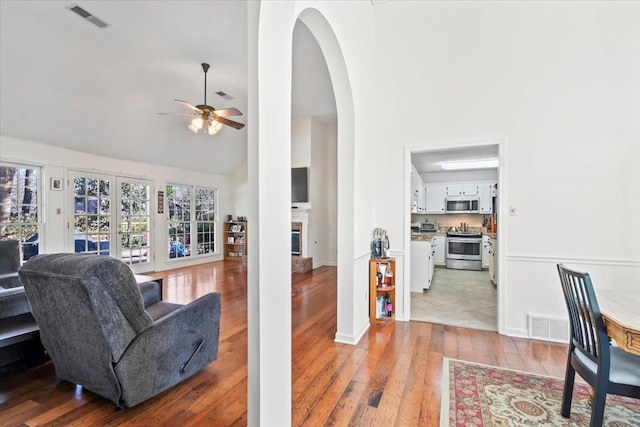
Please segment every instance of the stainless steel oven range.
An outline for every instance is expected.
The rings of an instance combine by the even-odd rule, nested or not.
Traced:
[[[446,241],[446,268],[451,269],[478,270],[482,270],[482,233],[470,231],[448,231]]]

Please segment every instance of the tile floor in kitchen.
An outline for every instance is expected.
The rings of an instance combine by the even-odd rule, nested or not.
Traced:
[[[488,271],[453,270],[444,268],[436,268],[434,274],[431,287],[422,293],[411,292],[411,320],[422,321],[484,330],[497,331],[497,294],[496,287],[491,281]]]

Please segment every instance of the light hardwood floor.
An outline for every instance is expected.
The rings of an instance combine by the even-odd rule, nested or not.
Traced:
[[[371,328],[356,346],[334,343],[336,302],[336,268],[322,267],[308,273],[293,275],[292,296],[293,313],[292,338],[293,357],[292,412],[293,425],[319,426],[326,425],[381,426],[438,426],[440,416],[442,357],[448,357],[562,377],[567,346],[501,336],[495,333],[421,322],[399,322],[386,328]],[[164,278],[165,301],[184,303],[211,291],[222,292],[222,312],[219,359],[191,378],[156,397],[135,407],[116,413],[114,404],[71,383],[56,384],[53,366],[50,362],[36,368],[0,379],[0,426],[7,426],[208,426],[246,426],[247,348],[246,311],[246,268],[237,263],[221,261],[155,274]]]

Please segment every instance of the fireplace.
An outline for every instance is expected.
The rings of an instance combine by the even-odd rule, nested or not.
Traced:
[[[291,227],[291,256],[302,256],[302,223],[298,222],[292,222]]]
[[[307,254],[307,249],[305,245],[306,233],[307,229],[306,222],[291,222],[291,244],[292,266],[292,272],[297,273],[305,273],[313,269],[312,258],[306,256]]]

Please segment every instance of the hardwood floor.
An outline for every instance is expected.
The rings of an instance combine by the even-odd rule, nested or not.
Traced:
[[[405,426],[437,426],[439,422],[442,366],[444,356],[560,377],[564,375],[566,346],[502,336],[495,333],[419,322],[399,322],[386,328],[371,328],[356,346],[334,343],[336,302],[336,268],[322,267],[311,272],[293,275],[292,294],[293,315],[292,336],[293,361],[292,372],[292,419],[295,426],[347,425],[358,426],[390,425]],[[65,382],[57,384],[51,361],[36,368],[0,379],[0,426],[200,426],[246,426],[247,348],[246,312],[246,268],[237,263],[221,261],[154,274],[163,278],[165,300],[184,304],[212,290],[222,293],[222,310],[219,359],[198,374],[156,397],[135,407],[116,413],[114,404],[78,386]]]

